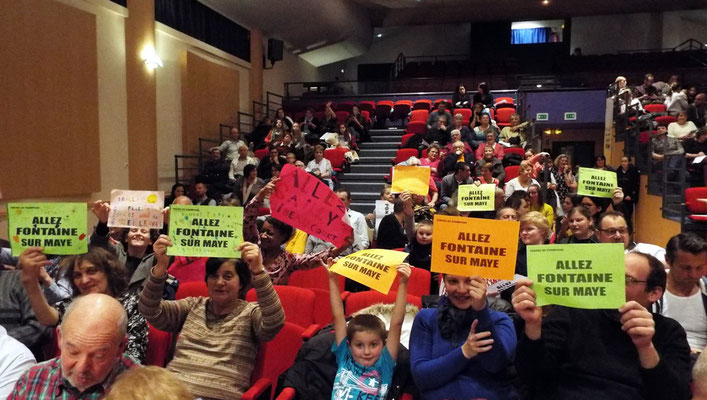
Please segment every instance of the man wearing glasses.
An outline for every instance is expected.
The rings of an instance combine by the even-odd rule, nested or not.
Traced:
[[[631,252],[637,252],[652,255],[665,264],[665,255],[666,251],[662,247],[646,243],[637,243],[630,240],[631,231],[629,229],[623,214],[615,211],[610,211],[601,215],[598,222],[597,231],[597,237],[600,243],[623,243],[624,247],[626,253]]]
[[[652,255],[630,251],[624,258],[626,303],[618,309],[577,309],[553,305],[549,311],[537,307],[531,280],[524,279],[517,281],[512,303],[517,313],[526,323],[519,340],[516,356],[516,366],[522,380],[530,386],[536,399],[565,399],[580,400],[613,399],[688,399],[690,374],[689,348],[684,331],[676,321],[650,312],[651,304],[659,300],[665,290],[666,274],[663,264]]]

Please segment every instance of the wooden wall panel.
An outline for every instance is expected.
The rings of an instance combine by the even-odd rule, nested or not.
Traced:
[[[0,1],[0,116],[0,186],[5,199],[37,197],[67,196],[100,191],[100,175],[96,24],[95,15],[53,1],[43,0],[21,0],[17,1]]]
[[[239,74],[237,70],[211,61],[187,50],[183,56],[182,71],[182,89],[183,149],[185,154],[198,154],[198,138],[218,138],[219,124],[228,122],[233,120],[239,108]]]

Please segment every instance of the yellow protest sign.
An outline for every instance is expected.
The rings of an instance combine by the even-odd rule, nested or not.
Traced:
[[[429,190],[429,185],[431,170],[429,167],[415,166],[395,166],[393,172],[391,193],[400,193],[404,191],[410,191],[412,194],[427,195]]]
[[[519,223],[515,221],[506,221],[435,215],[434,220],[434,231],[432,248],[431,271],[466,276],[478,275],[488,279],[495,279],[512,280],[514,276],[519,234]]]
[[[384,294],[388,294],[397,274],[396,266],[404,261],[408,255],[407,253],[390,250],[380,249],[369,249],[356,252],[340,259],[331,267],[331,271],[346,277]]]
[[[580,167],[578,175],[578,189],[577,194],[580,196],[590,196],[608,198],[612,198],[614,189],[618,187],[617,182],[617,177],[616,172],[589,168]]]
[[[459,211],[487,211],[494,210],[495,191],[496,185],[492,184],[483,184],[479,186],[469,184],[467,185],[460,185],[458,188],[458,198],[457,207]]]
[[[527,251],[528,278],[532,280],[538,306],[553,304],[576,308],[593,309],[616,309],[625,303],[625,284],[624,249],[621,243],[602,244],[583,244],[549,245],[528,246]]]

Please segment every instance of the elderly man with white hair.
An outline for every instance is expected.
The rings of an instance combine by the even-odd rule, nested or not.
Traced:
[[[58,332],[61,356],[36,365],[28,370],[17,382],[8,400],[60,398],[83,399],[98,399],[103,397],[120,373],[126,370],[138,366],[137,361],[123,354],[127,340],[127,315],[122,305],[113,297],[103,294],[90,294],[74,300],[67,310]]]

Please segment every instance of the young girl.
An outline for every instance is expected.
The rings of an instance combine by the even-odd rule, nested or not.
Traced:
[[[338,285],[339,275],[331,272],[329,282],[331,307],[334,320],[335,340],[332,350],[336,355],[338,367],[331,398],[335,400],[356,399],[356,398],[385,399],[391,384],[398,353],[400,336],[405,313],[407,293],[407,283],[411,272],[409,264],[399,264],[397,268],[399,283],[396,300],[391,317],[390,328],[386,333],[385,325],[378,317],[368,314],[362,314],[352,318],[347,326],[344,310]],[[327,260],[329,267],[333,264],[333,258]]]
[[[431,251],[433,228],[433,220],[422,220],[417,225],[415,238],[405,249],[409,254],[406,261],[413,266],[418,268],[425,269],[429,271],[431,267]],[[430,294],[438,294],[439,288],[438,273],[432,273],[432,277],[430,287]]]

